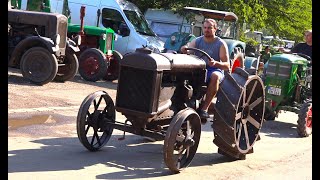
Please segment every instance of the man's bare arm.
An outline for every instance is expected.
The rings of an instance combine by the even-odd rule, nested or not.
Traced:
[[[192,41],[181,47],[180,51],[185,54],[187,53],[187,50],[184,48],[192,47],[190,48],[195,48],[196,44],[195,41],[196,43],[196,39],[193,39]]]

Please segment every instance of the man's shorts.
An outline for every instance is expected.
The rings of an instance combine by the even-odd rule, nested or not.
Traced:
[[[208,83],[210,79],[212,73],[213,73],[217,74],[220,78],[220,82],[218,83],[221,83],[224,78],[224,72],[220,69],[215,68],[213,69],[207,69],[207,74],[206,83]]]

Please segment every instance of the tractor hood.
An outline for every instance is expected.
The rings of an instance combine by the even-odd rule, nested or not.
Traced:
[[[308,63],[308,60],[298,55],[290,54],[276,54],[270,57],[270,61],[281,61],[285,63],[294,64],[304,64]]]
[[[157,36],[150,36],[142,35],[142,37],[146,39],[147,43],[147,46],[151,48],[152,49],[156,48],[157,49],[161,52],[163,51],[164,47],[164,42]]]

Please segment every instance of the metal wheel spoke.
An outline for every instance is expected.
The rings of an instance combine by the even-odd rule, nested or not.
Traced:
[[[263,98],[261,97],[260,97],[257,99],[249,105],[249,109],[251,110],[261,102]]]
[[[93,146],[95,136],[95,132],[94,135],[92,137],[90,145]]]
[[[254,85],[251,91],[246,103],[249,104],[250,101],[254,91],[255,91],[256,87],[258,82],[256,80],[254,84]]]
[[[91,117],[91,115],[89,111],[89,108],[86,113],[87,116],[90,117]]]
[[[176,141],[181,142],[183,142],[184,141],[186,137],[182,134],[178,134],[176,138]]]
[[[247,119],[250,123],[258,129],[260,128],[260,123],[253,118],[249,115]]]
[[[186,149],[181,149],[183,150],[179,151],[178,158],[179,165],[182,159],[184,150],[187,150],[188,155],[189,153],[190,152]]]
[[[244,124],[244,129],[246,144],[247,144],[247,148],[250,147],[249,140],[248,131],[247,126],[248,125]]]
[[[191,121],[187,120],[187,128],[186,135],[186,139],[190,138],[191,134],[191,131],[190,122]]]
[[[194,131],[192,131],[189,137],[189,138],[193,139],[194,135]]]
[[[240,139],[242,131],[242,123],[238,123],[240,124],[238,130],[238,137],[237,138],[239,142],[240,140]]]
[[[240,119],[242,116],[242,112],[240,112],[236,114],[235,119],[236,120]]]
[[[90,127],[90,125],[88,125],[85,131],[85,134],[86,136]]]
[[[96,103],[95,110],[97,110],[100,104],[103,97],[104,96],[100,96],[100,97],[97,104]]]
[[[243,94],[243,96],[241,100],[242,100],[242,107],[245,107],[246,103],[245,98],[246,100],[246,89],[244,89]]]
[[[106,104],[105,109],[104,107],[103,112],[109,112],[107,111],[110,106],[109,105],[111,104],[107,103],[109,104]]]
[[[96,130],[95,132],[95,135],[97,139],[97,141],[100,147],[102,144],[101,142],[98,134]]]

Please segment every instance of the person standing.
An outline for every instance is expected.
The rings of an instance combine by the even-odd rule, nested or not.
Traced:
[[[224,76],[224,71],[230,71],[230,63],[227,44],[222,39],[215,35],[217,28],[217,22],[213,19],[205,19],[202,30],[203,30],[203,35],[194,39],[189,43],[181,47],[180,51],[183,53],[187,53],[186,48],[190,47],[200,49],[204,51],[210,55],[211,59],[206,59],[207,63],[206,70],[207,68],[207,77],[206,81],[207,85],[207,89],[204,102],[202,103],[199,112],[198,112],[203,124],[210,118],[208,113],[208,109],[219,88],[219,83],[223,80]]]
[[[280,52],[289,53],[300,53],[304,54],[308,56],[312,59],[312,30],[307,30],[304,32],[304,36],[305,42],[301,43],[299,43],[292,48],[290,52],[290,49],[289,51],[282,48],[278,50],[282,51]]]
[[[266,46],[264,50],[261,54],[261,59],[260,57],[261,61],[261,62],[265,63],[264,64],[269,60],[272,55],[270,51],[270,47],[268,46]]]

